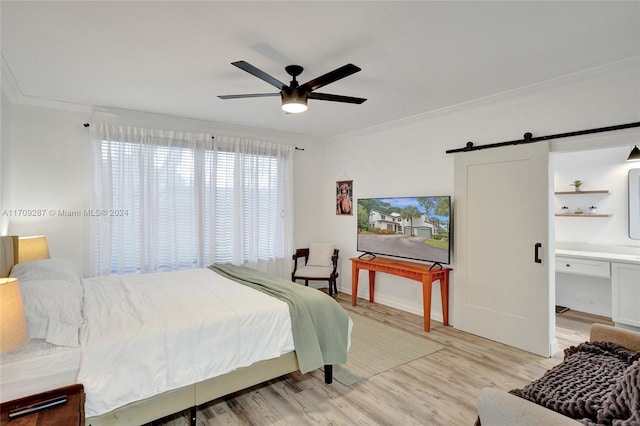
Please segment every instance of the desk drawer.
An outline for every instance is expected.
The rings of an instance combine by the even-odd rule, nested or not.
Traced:
[[[610,262],[594,260],[572,258],[568,257],[556,256],[556,272],[560,272],[609,278],[611,276],[610,267]]]

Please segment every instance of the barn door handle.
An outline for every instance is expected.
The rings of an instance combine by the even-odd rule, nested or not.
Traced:
[[[539,256],[539,250],[541,249],[542,245],[541,243],[536,243],[534,247],[535,247],[534,259],[535,263],[542,263],[542,259]]]

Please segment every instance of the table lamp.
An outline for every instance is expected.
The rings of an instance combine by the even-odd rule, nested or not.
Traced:
[[[41,259],[46,259],[50,258],[46,237],[44,236],[31,236],[29,237],[20,237],[18,246],[19,248],[19,252],[18,263],[22,263],[27,261]]]
[[[20,291],[19,282],[16,278],[0,278],[0,353],[12,351],[27,342],[29,338],[28,328],[21,295]]]
[[[28,328],[20,291],[18,278],[0,278],[0,353],[9,352],[19,347],[29,341],[29,337]],[[62,395],[57,397],[22,406],[11,407],[7,414],[3,413],[3,420],[7,416],[10,421],[23,416],[58,405],[66,403],[68,399],[68,395]],[[30,420],[25,423],[18,422],[15,424],[30,424]]]

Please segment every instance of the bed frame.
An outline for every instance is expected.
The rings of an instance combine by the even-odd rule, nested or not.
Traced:
[[[85,423],[89,426],[145,424],[155,420],[189,409],[191,425],[195,426],[197,406],[232,393],[267,381],[298,370],[298,362],[294,351],[281,357],[260,362],[205,381],[163,393],[147,399],[128,404],[113,411],[96,417],[87,418]]]
[[[280,357],[256,363],[248,367],[241,368],[220,376],[170,391],[142,400],[134,402],[99,416],[87,418],[86,425],[91,426],[145,424],[182,411],[190,410],[190,422],[192,426],[196,425],[196,412],[198,406],[232,393],[299,370],[298,360],[294,351]],[[4,277],[8,276],[12,266],[17,263],[18,255],[18,236],[0,236],[0,275]],[[332,384],[332,365],[325,365],[324,369],[325,383]]]

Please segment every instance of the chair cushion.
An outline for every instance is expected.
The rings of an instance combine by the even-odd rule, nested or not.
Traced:
[[[297,277],[320,278],[329,278],[333,270],[333,266],[310,266],[308,265],[297,269],[295,276]]]
[[[311,243],[309,250],[309,257],[307,265],[314,266],[332,266],[332,257],[334,253],[334,243]]]

